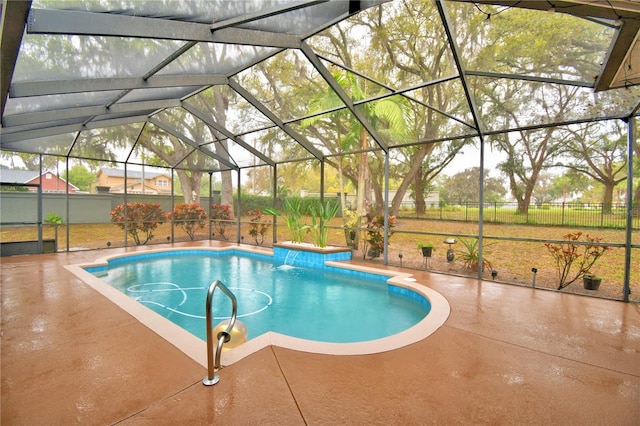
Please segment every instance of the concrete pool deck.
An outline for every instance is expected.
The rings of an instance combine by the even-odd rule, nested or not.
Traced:
[[[9,257],[1,259],[1,425],[83,424],[429,424],[599,424],[636,425],[640,423],[640,309],[637,305],[413,270],[402,270],[446,297],[452,309],[446,322],[428,338],[393,351],[368,355],[335,356],[301,352],[270,345],[219,371],[220,383],[209,388],[201,384],[207,370],[65,269],[67,265],[89,262],[107,254],[141,251],[166,247],[204,247],[224,245],[207,241],[92,251]]]

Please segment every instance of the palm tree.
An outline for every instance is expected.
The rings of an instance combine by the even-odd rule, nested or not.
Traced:
[[[371,194],[367,189],[366,183],[370,175],[368,158],[369,144],[369,134],[364,126],[347,108],[335,92],[329,87],[322,95],[311,99],[308,109],[308,114],[313,116],[302,121],[302,127],[310,129],[317,138],[321,139],[325,146],[330,148],[338,157],[337,164],[342,207],[346,206],[346,197],[344,189],[344,175],[355,181],[357,189],[356,212],[362,215],[366,213],[365,208],[365,201],[370,201]],[[396,138],[404,138],[407,133],[407,105],[403,98],[397,96],[393,96],[362,104],[361,110],[371,125],[381,133]],[[349,93],[355,102],[363,100],[371,96],[366,93],[366,87],[361,86],[354,75],[344,71],[340,71],[333,74],[333,78]],[[360,161],[356,164],[348,165],[345,169],[344,154],[360,150]],[[358,247],[360,233],[356,232],[356,238],[352,241],[345,230],[346,244]],[[332,139],[329,135],[335,135],[335,145]],[[323,114],[322,111],[332,111]]]

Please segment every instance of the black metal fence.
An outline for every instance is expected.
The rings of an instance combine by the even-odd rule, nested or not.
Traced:
[[[545,203],[541,205],[530,205],[527,212],[519,212],[517,202],[495,202],[483,204],[483,216],[484,222],[493,223],[556,226],[578,226],[583,227],[624,229],[626,227],[627,215],[626,205],[622,203],[605,204],[601,203]],[[476,202],[464,202],[462,203],[427,207],[424,213],[417,213],[414,207],[408,204],[401,206],[399,216],[405,218],[418,218],[436,220],[477,222],[479,219],[481,204]],[[640,205],[632,213],[632,229],[640,229]]]

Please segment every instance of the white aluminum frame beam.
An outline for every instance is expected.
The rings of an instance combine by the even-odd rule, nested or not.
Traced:
[[[25,140],[29,140],[39,138],[77,132],[94,129],[145,122],[149,119],[148,115],[136,116],[95,121],[84,124],[77,124],[48,127],[41,129],[11,132],[4,128],[0,136],[0,149],[7,149],[4,145]]]
[[[4,116],[4,111],[11,83],[23,36],[27,18],[31,5],[31,0],[26,1],[4,1],[2,5],[2,13],[0,27],[0,68],[2,71],[0,79],[0,117]]]
[[[239,28],[228,28],[212,31],[210,24],[205,24],[164,19],[69,10],[32,9],[29,15],[27,30],[28,34],[53,34],[91,36],[125,37],[221,43],[269,47],[298,48],[302,39],[298,36],[264,31],[251,30]]]
[[[324,155],[300,134],[281,120],[268,108],[243,87],[233,79],[229,79],[229,86],[253,106],[293,139],[317,159],[322,161]]]
[[[176,129],[169,125],[154,117],[150,117],[148,121],[187,144],[208,156],[216,160],[227,167],[232,170],[239,170],[239,167],[235,164],[221,157],[217,154],[209,149],[207,145],[199,145],[194,141]]]
[[[59,121],[77,118],[87,117],[87,118],[101,115],[116,114],[155,110],[180,106],[181,102],[178,100],[171,99],[167,100],[161,100],[121,103],[116,103],[110,107],[102,106],[94,106],[78,107],[48,111],[33,112],[9,115],[5,116],[4,121],[4,125],[8,128],[24,125]]]
[[[10,94],[11,98],[77,93],[120,90],[129,90],[155,88],[196,87],[227,84],[228,78],[223,75],[176,75],[172,76],[153,76],[146,79],[139,77],[107,78],[95,78],[60,80],[21,82],[11,84]]]
[[[371,124],[364,114],[356,107],[353,101],[331,74],[329,70],[322,63],[319,58],[307,43],[302,43],[301,49],[303,53],[345,105],[362,125],[376,143],[383,151],[388,152],[388,147],[376,130]]]
[[[239,137],[236,136],[230,131],[218,123],[202,111],[194,106],[186,102],[183,102],[182,107],[187,111],[204,122],[209,126],[225,136],[226,138],[230,139],[270,166],[275,166],[275,162],[265,155],[247,143]]]

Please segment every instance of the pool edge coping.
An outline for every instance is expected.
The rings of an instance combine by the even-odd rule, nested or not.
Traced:
[[[396,286],[407,288],[425,297],[431,303],[431,309],[428,315],[414,326],[394,335],[365,342],[347,343],[338,343],[320,342],[297,338],[270,331],[254,338],[235,348],[226,350],[222,353],[221,360],[222,365],[230,365],[268,346],[272,345],[298,351],[320,354],[345,356],[354,355],[365,355],[390,351],[404,347],[425,339],[446,323],[450,313],[450,305],[443,295],[414,279],[412,274],[408,273],[336,261],[327,261],[324,265],[337,268],[388,276],[387,283]],[[104,296],[144,325],[205,368],[207,367],[206,342],[192,334],[116,289],[83,268],[106,266],[109,260],[153,253],[176,251],[213,251],[218,252],[236,250],[267,256],[274,255],[263,248],[259,250],[240,246],[226,247],[194,247],[154,249],[141,252],[115,254],[98,258],[95,261],[64,266],[83,282]]]

